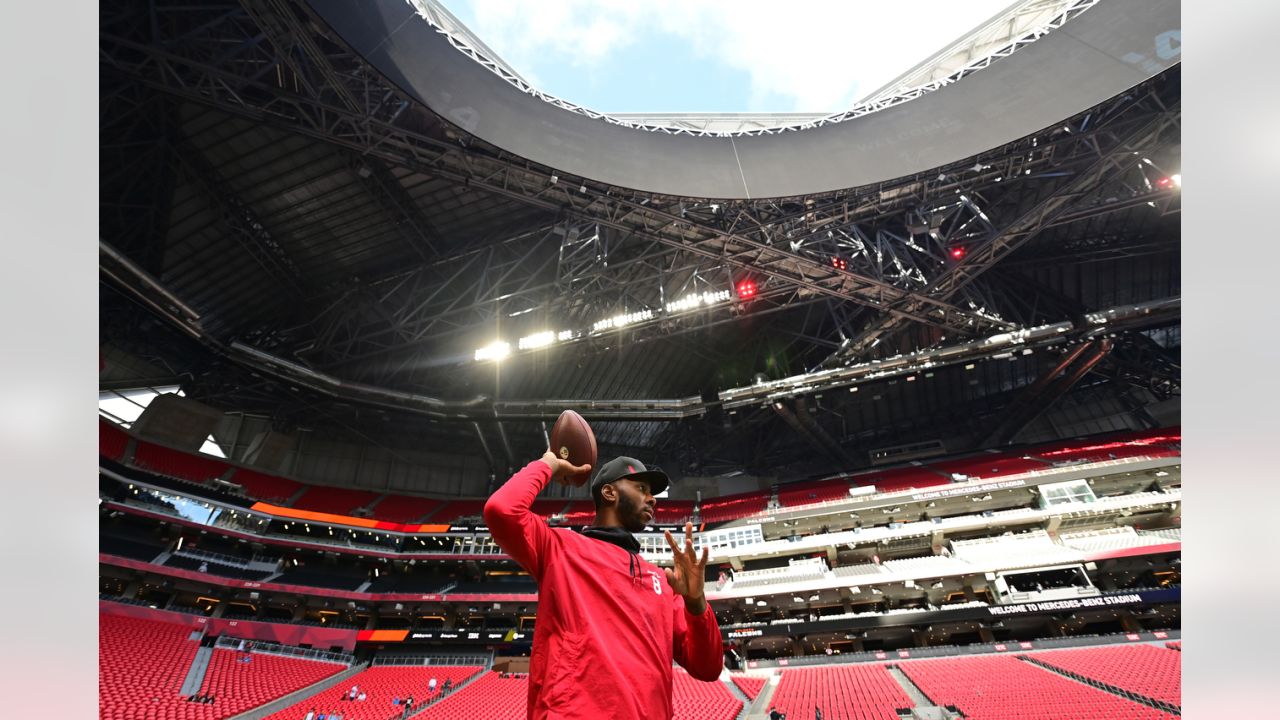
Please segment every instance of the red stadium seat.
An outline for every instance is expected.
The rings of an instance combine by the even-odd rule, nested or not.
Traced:
[[[1058,675],[1012,656],[1002,655],[905,661],[898,666],[934,703],[957,706],[970,720],[1057,720],[1061,718],[1076,720],[1110,720],[1114,718],[1137,720],[1173,720],[1170,714]]]
[[[281,503],[285,502],[300,490],[304,485],[292,480],[248,469],[241,468],[236,471],[231,481],[244,487],[245,493],[252,497],[266,502]]]
[[[318,512],[345,515],[351,515],[356,509],[367,506],[379,497],[378,493],[368,491],[326,486],[310,486],[293,504],[294,508]]]
[[[100,717],[105,719],[148,718],[183,720],[212,720],[229,717],[259,706],[339,672],[347,667],[341,664],[252,653],[250,662],[239,662],[244,653],[228,650],[214,650],[198,695],[213,695],[214,701],[208,704],[188,702],[179,692],[199,648],[190,627],[157,621],[106,614],[99,614],[99,693]]]
[[[914,703],[898,683],[881,664],[793,668],[784,670],[770,703],[770,708],[776,708],[791,718],[813,718],[815,706],[821,709],[824,720],[898,720],[897,708],[911,708]]]
[[[430,498],[399,495],[388,495],[378,502],[373,509],[373,516],[379,520],[405,524],[422,522],[438,508],[443,505],[444,501]]]
[[[136,466],[164,475],[197,483],[204,483],[212,479],[222,477],[230,467],[228,463],[214,458],[193,453],[189,453],[138,440],[133,460]]]
[[[768,681],[768,678],[759,676],[747,675],[734,673],[730,675],[733,682],[748,698],[754,701]]]
[[[1040,662],[1149,698],[1180,706],[1181,702],[1181,652],[1140,644],[1120,646],[1087,648],[1038,653],[1033,657]]]
[[[390,720],[400,717],[404,707],[393,703],[396,698],[403,700],[412,695],[416,708],[443,696],[442,686],[447,679],[456,687],[481,670],[479,666],[420,666],[374,666],[320,693],[267,716],[264,720],[299,720],[312,708],[327,714],[339,713],[347,720]],[[365,701],[353,701],[342,699],[354,684],[367,695]],[[429,681],[433,676],[438,681],[436,693],[429,693]],[[470,715],[467,720],[491,717],[487,715]],[[417,718],[431,718],[431,709]],[[454,700],[454,696],[450,696],[440,704]]]
[[[126,432],[119,426],[107,420],[100,418],[99,425],[99,439],[100,455],[116,461],[123,461],[129,438]]]

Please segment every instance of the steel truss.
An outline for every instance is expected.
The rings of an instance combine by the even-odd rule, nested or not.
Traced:
[[[531,311],[577,323],[623,311],[654,308],[693,288],[752,277],[773,307],[828,299],[844,346],[838,361],[862,353],[875,338],[914,323],[956,340],[1028,324],[997,287],[977,277],[1039,230],[1146,202],[1167,207],[1175,195],[1169,188],[1119,194],[1117,202],[1088,205],[1087,188],[1125,176],[1125,143],[1159,137],[1139,130],[1176,123],[1177,110],[1159,106],[1157,90],[1148,88],[1067,122],[1063,131],[1015,143],[982,156],[973,167],[955,167],[882,185],[815,197],[721,203],[655,196],[564,177],[477,141],[419,109],[335,39],[318,35],[306,9],[285,0],[245,0],[243,7],[226,3],[140,8],[126,2],[103,10],[100,53],[103,76],[144,84],[164,93],[319,139],[358,154],[371,169],[365,178],[407,223],[424,263],[420,268],[373,280],[336,302],[309,328],[319,361],[340,366],[485,327],[514,312]],[[540,253],[554,228],[543,227],[452,256],[440,257],[429,222],[393,187],[399,183],[380,163],[395,165],[564,217],[552,258]],[[1058,174],[1070,178],[1043,206],[1002,225],[984,198],[984,189],[1007,188]],[[715,321],[706,313],[689,313],[688,320],[658,314],[627,328],[630,333],[669,333]],[[261,262],[280,263],[267,240],[248,235]],[[953,263],[946,253],[959,242],[972,249],[962,263]],[[378,372],[385,378],[406,367],[392,363]],[[468,294],[444,289],[466,278]]]

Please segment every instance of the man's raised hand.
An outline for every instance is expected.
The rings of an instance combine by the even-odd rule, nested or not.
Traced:
[[[569,478],[589,473],[592,468],[590,464],[576,466],[561,458],[549,449],[542,456],[541,461],[547,464],[552,470],[553,478],[562,484],[573,484]]]
[[[687,522],[685,526],[685,543],[683,549],[679,548],[670,531],[664,531],[666,540],[673,553],[674,570],[666,568],[665,573],[669,584],[675,592],[685,598],[686,609],[693,615],[700,615],[706,608],[704,590],[705,570],[709,554],[709,549],[704,546],[700,561],[695,554],[692,539],[692,522]]]

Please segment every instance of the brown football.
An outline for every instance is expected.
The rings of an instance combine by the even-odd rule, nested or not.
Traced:
[[[593,432],[583,417],[573,410],[565,410],[558,417],[550,433],[550,450],[559,457],[575,465],[590,464],[594,470],[597,460],[597,447]],[[578,486],[585,484],[590,476],[590,472],[568,477],[569,482]]]

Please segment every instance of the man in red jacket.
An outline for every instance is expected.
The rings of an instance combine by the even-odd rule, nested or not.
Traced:
[[[707,549],[697,558],[692,547],[692,524],[687,524],[683,550],[667,531],[665,535],[674,557],[674,570],[655,567],[639,556],[640,545],[632,533],[641,531],[654,518],[655,496],[668,486],[668,478],[660,471],[646,469],[640,461],[622,456],[602,466],[590,486],[596,506],[595,524],[581,532],[551,527],[530,509],[534,499],[553,477],[566,484],[568,477],[588,472],[591,466],[574,466],[549,451],[511,477],[486,503],[483,516],[495,541],[537,580],[539,587],[539,602],[529,677],[528,717],[532,720],[657,720],[672,718],[673,659],[694,677],[708,682],[717,680],[723,668],[722,642],[717,622],[703,595]]]

